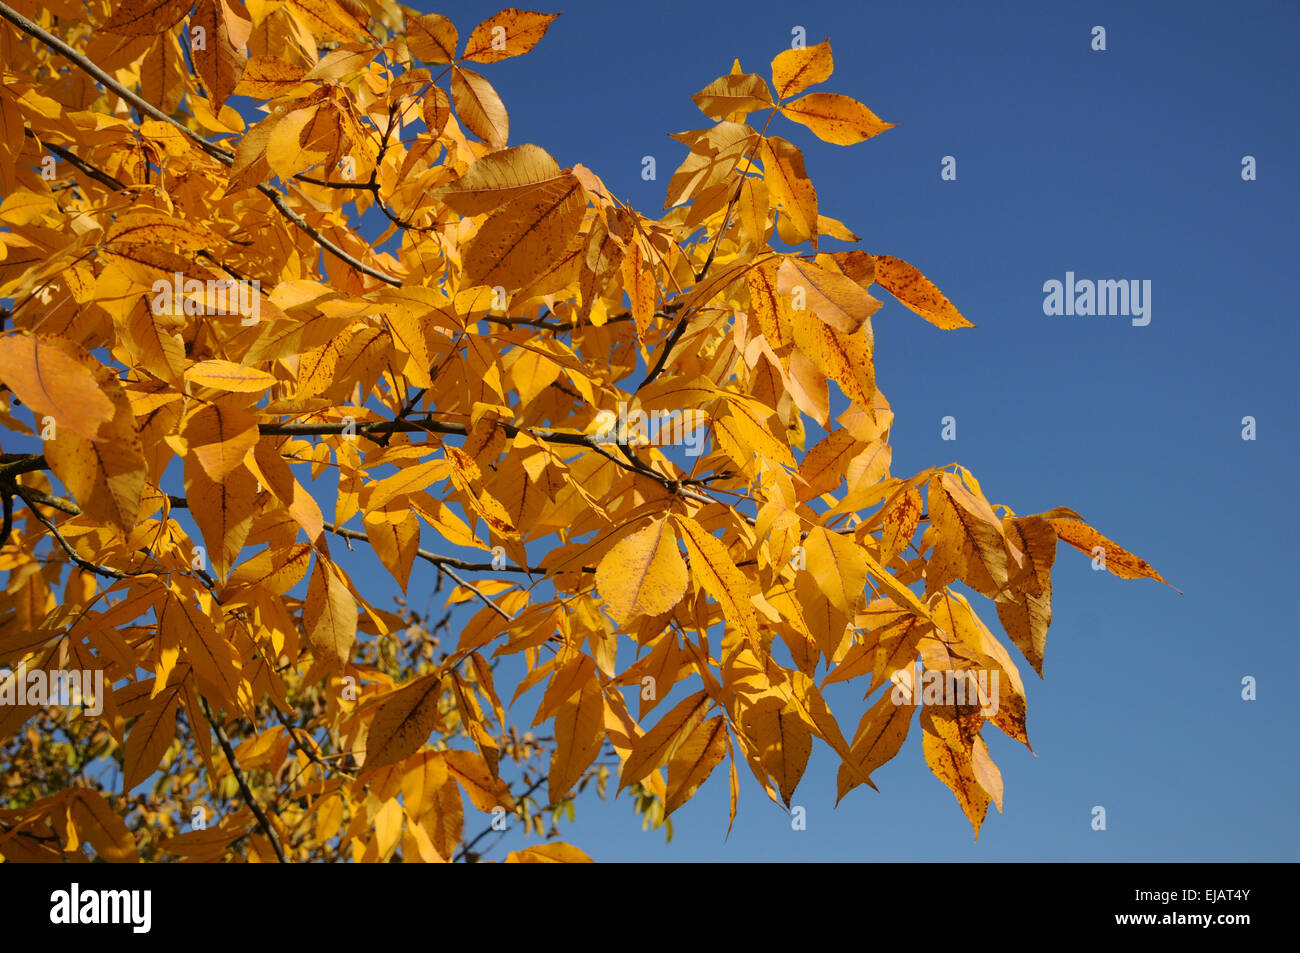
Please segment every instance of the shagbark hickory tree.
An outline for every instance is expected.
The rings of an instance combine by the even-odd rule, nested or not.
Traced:
[[[821,250],[822,239],[858,240],[822,210],[796,140],[805,135],[851,146],[891,128],[854,98],[818,89],[833,73],[830,41],[781,51],[761,75],[736,65],[693,97],[708,123],[673,137],[686,151],[658,218],[629,208],[585,165],[563,168],[539,145],[510,143],[508,114],[489,79],[494,62],[532,51],[554,16],[509,8],[470,29],[381,0],[147,0],[33,3],[0,1],[0,239],[3,594],[0,598],[0,855],[9,860],[475,861],[509,827],[529,834],[512,861],[586,860],[558,836],[579,792],[615,786],[657,828],[706,782],[729,786],[733,821],[742,771],[788,808],[815,739],[835,753],[841,798],[896,754],[910,730],[977,832],[991,801],[1001,807],[1002,781],[981,733],[988,724],[1027,744],[1023,682],[1016,662],[957,586],[991,600],[1008,640],[1041,676],[1058,539],[1126,578],[1160,575],[1064,509],[1024,517],[989,503],[974,475],[955,463],[901,476],[890,472],[891,409],[874,384],[872,321],[880,289],[941,329],[971,325],[912,264],[881,253]],[[860,705],[828,705],[842,681],[865,693]],[[373,209],[387,230],[363,239],[356,221]]]

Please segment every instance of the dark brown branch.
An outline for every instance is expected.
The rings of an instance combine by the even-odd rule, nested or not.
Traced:
[[[267,816],[253,795],[238,762],[229,740],[221,726],[215,721],[206,698],[200,695],[200,702],[206,719],[216,735],[244,798],[270,842],[280,863],[288,863],[278,835]]]

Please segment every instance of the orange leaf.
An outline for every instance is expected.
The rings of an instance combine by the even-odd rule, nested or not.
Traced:
[[[425,62],[443,64],[452,62],[455,58],[455,52],[458,42],[458,32],[450,20],[439,14],[412,14],[406,18],[406,38],[409,49],[417,57]]]
[[[45,415],[52,418],[57,426],[65,427],[88,439],[95,439],[100,429],[114,414],[113,404],[98,386],[94,373],[85,365],[92,359],[86,354],[81,361],[71,356],[85,354],[69,342],[59,342],[41,335],[16,333],[0,336],[0,378],[37,416],[38,426]]]
[[[875,256],[875,280],[908,308],[940,328],[951,329],[976,326],[965,318],[938,289],[913,266],[903,260],[889,256]]]
[[[1144,560],[1129,552],[1082,521],[1068,518],[1056,518],[1048,520],[1060,539],[1089,556],[1096,558],[1099,546],[1104,553],[1104,568],[1122,579],[1152,578],[1176,589]]]
[[[454,67],[450,85],[452,102],[461,121],[470,132],[496,148],[505,147],[508,138],[509,122],[505,107],[496,91],[486,79],[477,73],[460,67]]]
[[[462,59],[479,63],[491,63],[526,53],[533,49],[546,33],[550,24],[560,14],[546,14],[511,8],[501,11],[478,24],[468,38]]]
[[[782,100],[797,94],[810,86],[823,82],[831,76],[833,69],[833,59],[830,43],[828,39],[819,45],[786,50],[776,56],[771,64],[774,89],[778,98]]]

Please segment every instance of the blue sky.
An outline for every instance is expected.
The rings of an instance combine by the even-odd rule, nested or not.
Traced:
[[[794,800],[808,812],[801,832],[742,769],[740,815],[728,840],[726,779],[716,776],[674,818],[674,841],[643,831],[626,798],[604,803],[584,797],[566,837],[600,860],[1295,860],[1300,852],[1293,694],[1297,652],[1292,608],[1295,447],[1293,349],[1297,340],[1284,282],[1295,272],[1299,137],[1294,121],[1299,17],[1295,4],[1009,3],[656,3],[652,5],[571,2],[530,55],[482,68],[511,111],[511,143],[537,142],[566,166],[582,161],[644,214],[659,214],[667,179],[685,151],[666,134],[708,125],[689,97],[732,65],[762,74],[799,25],[812,43],[831,37],[837,70],[822,90],[855,96],[897,127],[857,147],[835,147],[778,118],[771,130],[803,148],[822,208],[864,237],[859,247],[916,263],[979,328],[942,333],[890,300],[874,319],[878,383],[894,408],[894,474],[959,460],[976,474],[989,498],[1026,514],[1065,504],[1157,567],[1183,594],[1149,580],[1121,582],[1063,545],[1058,557],[1044,681],[1025,664],[1033,755],[992,728],[984,732],[1007,785],[1003,815],[990,810],[977,844],[953,796],[925,767],[916,733],[875,777],[881,793],[859,787],[835,809],[835,757],[819,745]],[[1045,316],[1043,282],[1076,278],[1150,280],[1151,324],[1135,328],[1125,317]],[[498,6],[475,2],[439,7],[416,4],[452,17],[463,35]],[[656,156],[659,180],[641,180],[642,156]],[[957,418],[957,441],[939,439],[943,416]],[[1242,181],[1242,156],[1256,156],[1258,180]],[[944,155],[957,158],[957,181],[940,180]],[[1242,701],[1241,679],[1257,678],[1258,700]],[[1105,52],[1090,49],[1094,25],[1107,29]],[[1090,829],[1095,805],[1107,808],[1107,830]],[[1257,440],[1242,440],[1242,417],[1256,417]],[[976,610],[999,632],[991,604],[976,599]]]

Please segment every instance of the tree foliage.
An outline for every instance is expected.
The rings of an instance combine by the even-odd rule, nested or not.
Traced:
[[[1057,540],[1081,550],[1123,578],[1160,575],[1064,509],[1024,517],[989,503],[972,473],[955,464],[897,477],[890,472],[891,409],[875,385],[872,323],[879,288],[940,329],[971,325],[915,267],[891,255],[820,248],[858,238],[822,210],[796,137],[853,145],[892,128],[854,98],[810,89],[832,77],[831,43],[781,51],[765,76],[735,66],[693,97],[710,124],[672,137],[686,149],[657,219],[620,202],[589,167],[563,168],[539,145],[510,145],[510,118],[490,79],[492,64],[533,50],[555,17],[509,8],[471,29],[382,0],[61,0],[0,6],[0,296],[7,305],[0,340],[3,528],[0,663],[9,669],[1,715],[0,857],[17,860],[106,859],[441,861],[477,858],[497,828],[521,822],[536,839],[510,861],[585,860],[556,835],[578,792],[616,779],[646,823],[659,826],[709,779],[729,786],[734,821],[741,770],[788,808],[816,738],[836,755],[841,798],[897,753],[915,720],[926,763],[953,792],[976,832],[1003,785],[981,734],[987,721],[1027,746],[1023,681],[1011,655],[956,586],[990,599],[1010,641],[1041,676]],[[66,670],[104,673],[104,696],[81,706],[17,692]],[[924,672],[997,675],[956,701],[904,690],[917,659]],[[845,681],[864,692],[862,705],[829,705]],[[420,608],[436,586],[442,607]]]

